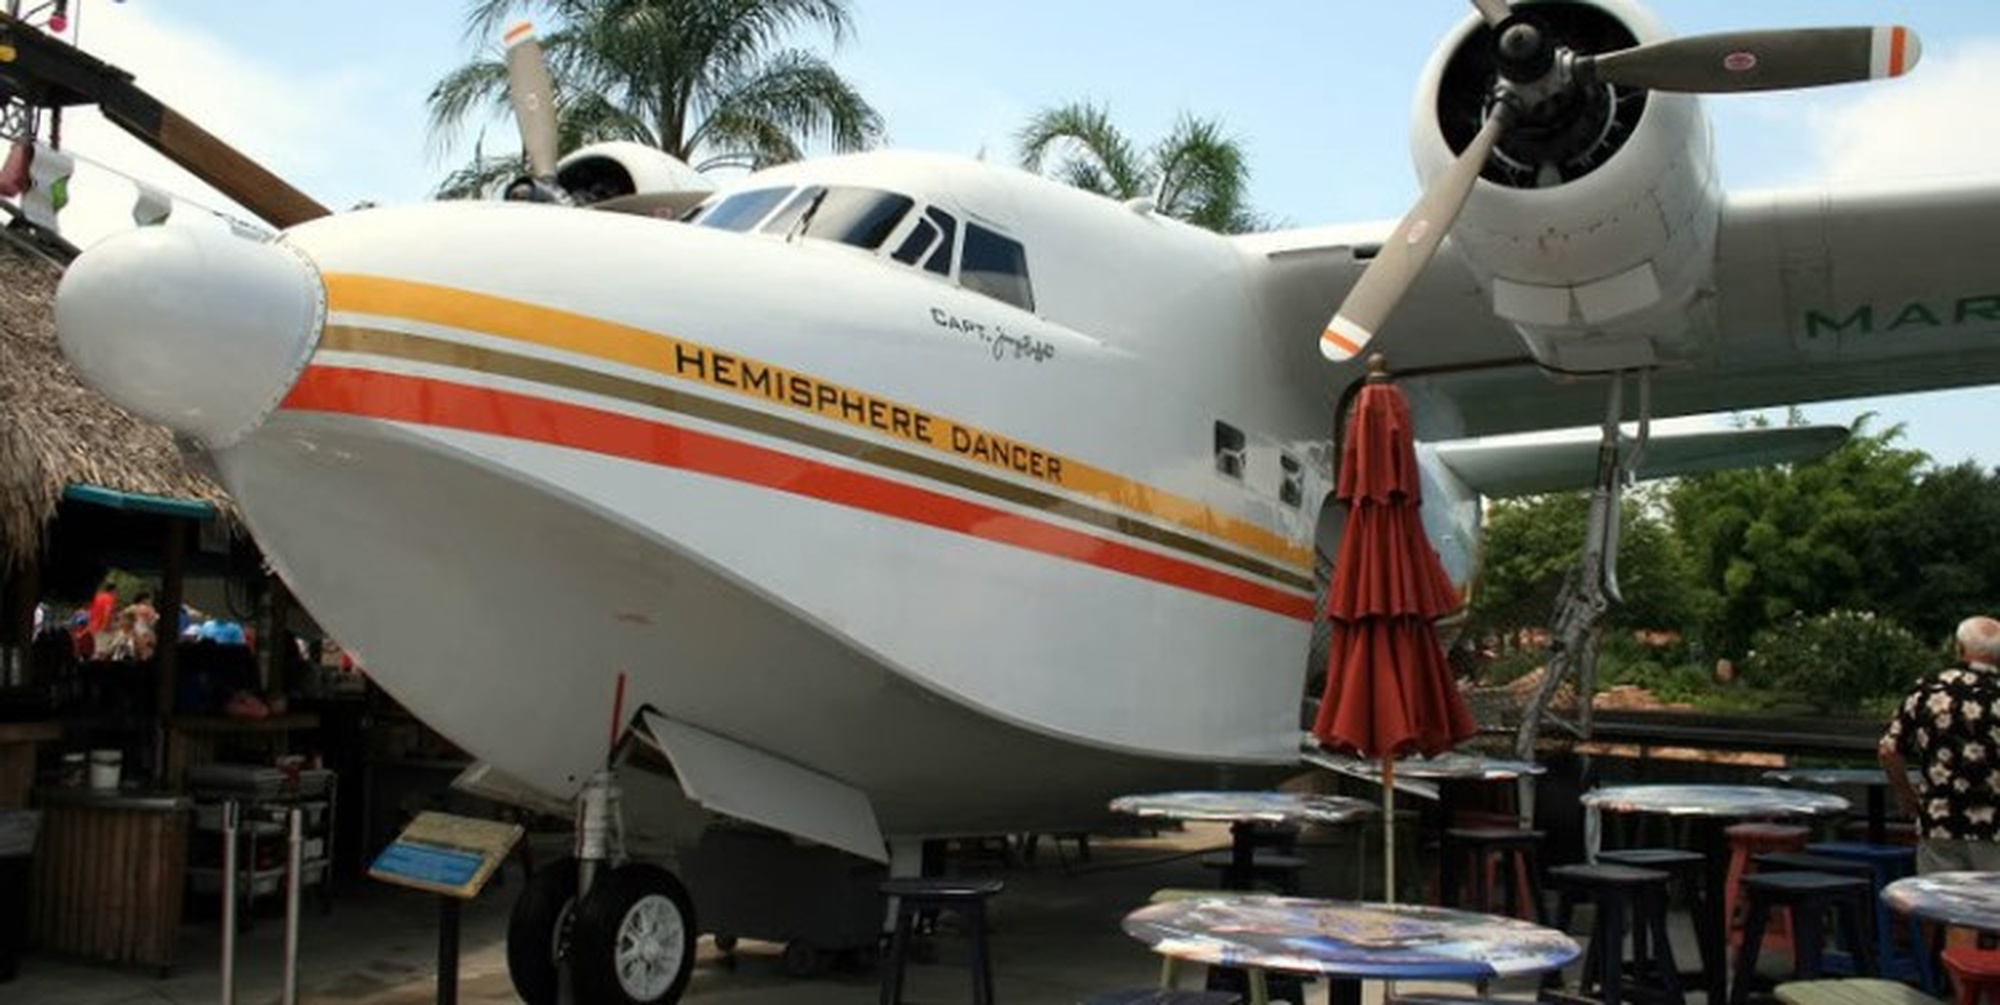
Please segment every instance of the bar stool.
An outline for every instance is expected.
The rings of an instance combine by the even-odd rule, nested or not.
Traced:
[[[901,1005],[906,961],[913,924],[920,912],[954,910],[964,918],[971,943],[970,964],[974,1005],[992,1005],[994,999],[985,912],[986,902],[1005,888],[1000,879],[904,877],[884,881],[879,888],[883,894],[897,899],[896,920],[889,958],[884,965],[880,1005]]]
[[[1942,953],[1943,964],[1950,975],[1954,990],[1953,1005],[1980,1005],[1990,994],[1996,1002],[2000,1002],[2000,950],[1965,947],[1950,947]]]
[[[1630,848],[1599,851],[1597,858],[1599,862],[1663,871],[1670,875],[1670,886],[1678,886],[1684,901],[1688,906],[1699,947],[1706,950],[1709,913],[1704,909],[1709,893],[1706,888],[1707,857],[1698,852],[1672,848]],[[1705,959],[1701,962],[1705,967],[1724,965]]]
[[[1745,875],[1751,871],[1755,855],[1777,852],[1803,852],[1810,839],[1811,830],[1804,826],[1762,822],[1747,822],[1728,826],[1725,831],[1732,852],[1725,881],[1723,916],[1734,941],[1740,941],[1741,922],[1738,915],[1740,887]]]
[[[1875,871],[1868,863],[1816,854],[1809,851],[1763,853],[1752,858],[1758,873],[1795,872],[1819,872],[1859,879],[1868,882],[1875,891]],[[1844,952],[1824,956],[1822,964],[1829,973],[1850,974],[1855,972],[1855,961]],[[1884,940],[1880,938],[1887,911],[1878,903],[1877,933],[1878,937],[1876,956],[1878,971],[1884,967]]]
[[[1594,902],[1597,914],[1578,988],[1583,995],[1590,996],[1595,989],[1604,1005],[1618,1005],[1625,1000],[1623,945],[1628,926],[1634,932],[1634,964],[1638,973],[1657,978],[1657,986],[1646,986],[1670,1002],[1685,1003],[1667,929],[1667,886],[1671,874],[1660,870],[1605,863],[1560,866],[1549,870],[1550,881],[1560,889],[1557,927],[1569,932],[1579,900]]]
[[[1822,872],[1758,872],[1744,877],[1742,884],[1747,902],[1747,914],[1731,992],[1731,1005],[1742,1005],[1748,998],[1772,907],[1790,908],[1794,930],[1794,957],[1792,980],[1812,979],[1822,976],[1826,913],[1832,910],[1855,961],[1858,974],[1874,976],[1872,941],[1869,937],[1871,886],[1865,879]]]
[[[1915,874],[1916,849],[1913,845],[1893,844],[1873,844],[1863,841],[1828,841],[1808,844],[1807,853],[1866,867],[1872,883],[1875,897],[1876,954],[1879,967],[1884,976],[1901,978],[1914,977],[1926,990],[1938,991],[1939,987],[1919,922],[1914,918],[1898,919],[1880,899],[1881,890],[1893,881]],[[1898,943],[1899,920],[1905,941]]]
[[[1541,924],[1544,916],[1543,895],[1537,849],[1545,839],[1544,832],[1513,827],[1468,827],[1447,829],[1446,835],[1451,844],[1471,864],[1471,908],[1483,912],[1492,910],[1493,877],[1496,867],[1506,875],[1503,886],[1508,914]]]

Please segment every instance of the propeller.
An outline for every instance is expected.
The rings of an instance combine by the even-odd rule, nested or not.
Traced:
[[[542,48],[534,34],[531,23],[522,21],[509,28],[503,36],[509,80],[509,92],[530,170],[526,192],[519,181],[508,189],[508,197],[539,201],[565,201],[555,180],[558,158],[558,129],[553,95],[554,87]]]
[[[1801,88],[1901,76],[1916,65],[1922,50],[1915,33],[1898,26],[1726,32],[1666,40],[1593,55],[1581,55],[1552,39],[1537,19],[1516,12],[1504,0],[1471,0],[1491,30],[1498,76],[1487,99],[1483,126],[1450,166],[1419,198],[1323,329],[1319,348],[1328,359],[1341,362],[1361,354],[1424,269],[1462,209],[1489,157],[1509,128],[1526,115],[1557,113],[1580,89],[1597,84],[1683,93],[1728,93]]]

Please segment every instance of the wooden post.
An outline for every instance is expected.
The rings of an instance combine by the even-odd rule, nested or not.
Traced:
[[[164,784],[177,785],[179,780],[167,777],[171,723],[176,704],[181,613],[183,604],[187,541],[189,520],[169,518],[167,527],[158,620],[155,630],[156,695],[158,728],[154,762],[156,773]]]

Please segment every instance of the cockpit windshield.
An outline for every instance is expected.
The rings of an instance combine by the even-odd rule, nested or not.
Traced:
[[[980,225],[960,220],[937,206],[919,207],[911,196],[865,186],[807,185],[755,189],[731,194],[699,205],[684,218],[697,226],[741,232],[755,231],[789,240],[804,236],[844,244],[947,278],[954,276],[961,287],[1033,312],[1034,298],[1028,275],[1025,250],[1019,242]],[[893,249],[884,252],[891,237],[897,238]]]
[[[719,201],[698,207],[691,221],[701,226],[732,231],[746,232],[756,227],[792,190],[788,188],[778,187],[752,190],[731,195]]]
[[[788,236],[797,235],[838,242],[871,251],[878,250],[915,202],[910,197],[874,189],[840,186],[808,186],[799,190],[762,228],[765,232]]]
[[[688,219],[699,226],[743,232],[756,230],[789,238],[802,236],[838,242],[870,251],[878,250],[914,205],[914,199],[904,195],[862,187],[809,185],[802,188],[769,188],[737,193],[697,210]]]

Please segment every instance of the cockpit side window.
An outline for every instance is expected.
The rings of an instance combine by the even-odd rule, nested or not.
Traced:
[[[975,224],[967,223],[958,281],[961,286],[1030,311],[1034,310],[1032,289],[1027,272],[1024,249],[1020,243]]]
[[[942,238],[923,265],[927,270],[942,276],[949,276],[955,247],[957,224],[954,215],[933,207],[926,210],[926,219],[938,228]]]
[[[901,243],[893,253],[891,257],[905,264],[915,266],[934,246],[939,236],[938,227],[928,219],[919,217]]]
[[[915,203],[909,196],[866,188],[835,186],[831,187],[810,187],[804,190],[763,228],[766,232],[787,235],[797,231],[803,236],[835,241],[871,251],[879,249]]]
[[[792,192],[791,188],[781,187],[754,190],[730,195],[692,221],[698,225],[711,228],[743,232],[753,229],[784,197]]]

